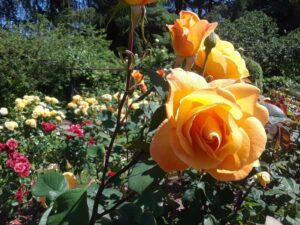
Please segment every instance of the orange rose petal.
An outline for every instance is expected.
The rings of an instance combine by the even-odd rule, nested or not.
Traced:
[[[181,159],[184,163],[194,168],[199,170],[204,169],[209,169],[214,168],[221,162],[208,156],[205,151],[197,146],[198,145],[192,146],[188,145],[184,146],[182,146],[177,135],[175,131],[172,130],[170,134],[169,133],[170,139],[171,139],[170,144],[176,156]],[[195,151],[196,154],[193,156],[189,156],[183,148],[194,148],[188,151]]]
[[[242,108],[242,110],[246,113],[256,117],[264,124],[266,124],[268,120],[269,115],[267,109],[263,106],[259,105],[257,102],[259,96],[259,92],[260,92],[258,88],[252,85],[248,84],[241,83],[237,83],[226,87],[226,89],[233,93],[236,98],[238,103]]]
[[[248,136],[246,132],[242,130],[241,129],[242,139],[241,137],[242,141],[240,148],[240,149],[237,150],[236,153],[229,155],[218,165],[218,169],[227,170],[237,170],[241,169],[241,167],[247,163],[249,157],[250,151],[250,141]]]
[[[200,50],[199,52],[198,50],[197,56],[195,62],[196,65],[202,69],[204,66],[204,62],[206,55],[205,51],[204,50]]]
[[[212,22],[214,23],[207,23],[205,30],[205,32],[203,36],[202,42],[204,42],[205,38],[209,36],[216,28],[218,25],[218,23],[216,22]]]
[[[172,148],[170,144],[170,134],[173,129],[173,128],[170,122],[166,119],[160,126],[156,132],[154,136],[150,145],[150,153],[152,157],[159,165],[164,171],[169,172],[167,171],[183,170],[187,168],[188,166],[180,160],[177,157],[173,152]]]
[[[221,88],[231,85],[238,82],[236,81],[238,80],[230,79],[216,79],[218,80],[214,80],[208,83],[208,86],[211,87],[217,87]]]
[[[174,25],[167,25],[171,33],[172,40],[172,44],[177,56],[180,56],[185,58],[190,57],[196,54],[204,40],[216,27],[218,23],[212,23],[211,25],[208,21],[204,20],[200,20],[197,14],[189,11],[180,11],[180,18],[175,21]]]
[[[207,106],[217,104],[221,104],[232,114],[235,119],[240,119],[243,115],[241,110],[239,106],[235,103],[235,99],[233,95],[229,92],[224,89],[222,89],[211,87],[213,88],[203,88],[199,91],[195,91],[185,97],[181,99],[180,106],[176,106],[179,107],[178,113],[176,116],[176,121],[185,120],[187,116],[186,112],[187,110],[183,107],[181,107],[181,103],[183,105],[185,101],[193,102],[192,103],[194,108],[198,106]]]
[[[197,74],[192,72],[187,72],[179,68],[175,69],[172,70],[172,71],[167,77],[170,87],[168,101],[166,105],[166,109],[168,118],[170,118],[175,117],[177,109],[179,105],[182,98],[196,90],[198,90],[202,88],[207,86],[207,83],[205,79]]]
[[[212,77],[213,75],[213,79],[217,79],[224,78],[227,71],[227,65],[225,57],[224,57],[220,51],[214,48],[213,48],[208,56],[208,57],[207,61],[205,65],[204,72],[205,76],[211,75]]]
[[[243,166],[241,169],[240,169],[236,171],[226,170],[212,169],[207,171],[208,173],[216,179],[220,181],[232,181],[244,179],[251,171],[253,167],[253,165],[251,164]]]
[[[181,10],[179,14],[181,19],[189,19],[191,18],[194,22],[195,20],[195,23],[201,20],[199,19],[198,15],[193,12],[189,11]]]
[[[222,132],[223,136],[222,135],[223,142],[222,144],[216,153],[216,157],[217,156],[219,160],[224,160],[228,155],[235,154],[241,147],[243,139],[243,135],[241,130],[236,123],[236,122],[232,116],[227,112],[223,109],[219,109],[215,110],[217,114],[221,119],[223,122],[225,131]]]
[[[169,30],[171,31],[172,43],[174,49],[177,55],[181,56],[182,57],[187,57],[191,55],[191,52],[193,52],[194,47],[193,43],[187,40],[187,34],[184,34],[183,26],[182,28],[178,21],[177,20],[173,26],[168,26]]]
[[[201,22],[199,21],[192,27],[191,28],[187,37],[187,40],[193,45],[193,49],[189,55],[185,55],[188,57],[188,56],[196,54],[198,51],[199,50],[202,39],[202,37],[198,34],[201,33],[202,27],[202,20]]]
[[[266,125],[268,123],[269,119],[269,113],[267,109],[262,105],[258,103],[257,103],[255,108],[254,109],[253,116],[257,118],[263,125]]]
[[[249,117],[249,118],[239,122],[242,129],[244,129],[246,133],[247,133],[250,140],[250,152],[248,160],[248,163],[251,163],[258,159],[261,155],[265,149],[266,141],[267,143],[267,138],[265,130],[263,126],[259,120],[257,118],[253,117]]]
[[[183,115],[182,109],[183,110],[187,113],[186,120],[178,120],[177,123],[178,130],[176,131],[178,136],[178,137],[182,143],[180,143],[184,145],[188,144],[192,146],[193,145],[193,141],[191,136],[190,133],[192,127],[195,119],[199,114],[206,113],[206,111],[212,110],[215,107],[220,105],[218,104],[214,104],[206,106],[201,106],[192,108],[193,104],[191,103],[193,102],[185,101],[181,104],[181,106],[179,110]],[[194,155],[194,151],[190,152],[191,148],[188,148],[184,150],[188,150],[187,153],[188,154],[192,156]]]
[[[237,63],[238,62],[236,62],[231,58],[227,57],[226,60],[227,66],[227,70],[226,72],[227,76],[225,77],[232,79],[237,79],[244,78],[243,73],[244,72],[239,71],[239,67]]]

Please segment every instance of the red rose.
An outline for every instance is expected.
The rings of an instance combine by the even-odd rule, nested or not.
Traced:
[[[54,124],[46,122],[42,122],[42,127],[44,132],[49,133],[50,133],[54,130],[55,130],[57,126]]]
[[[111,177],[115,175],[116,173],[114,171],[110,170],[107,172],[107,175]]]
[[[2,151],[6,151],[7,147],[6,143],[0,143],[0,153]]]
[[[93,125],[94,123],[90,120],[86,120],[82,122],[81,126],[89,125]]]
[[[15,198],[16,198],[18,202],[22,202],[24,197],[23,193],[21,189],[18,189],[15,194]]]
[[[18,190],[16,191],[15,196],[15,197],[19,203],[23,201],[23,199],[29,192],[24,185],[25,184],[21,184]]]
[[[88,145],[94,145],[95,143],[95,141],[93,137],[90,137],[88,141]]]

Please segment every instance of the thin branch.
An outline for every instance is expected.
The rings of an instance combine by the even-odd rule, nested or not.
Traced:
[[[93,225],[96,223],[98,211],[98,206],[101,199],[102,193],[105,188],[106,184],[106,174],[108,170],[109,163],[109,159],[113,148],[114,142],[120,129],[122,125],[121,118],[121,113],[125,103],[130,90],[131,75],[132,69],[131,71],[132,58],[130,54],[128,54],[127,74],[126,78],[126,82],[125,91],[123,96],[118,106],[117,123],[109,145],[105,155],[103,167],[102,171],[102,175],[101,182],[96,195],[93,207],[92,215],[90,220],[89,225]],[[133,48],[133,42],[134,28],[130,29],[129,35],[128,46],[129,52],[132,52]]]
[[[113,182],[113,181],[123,173],[130,169],[140,158],[144,152],[143,151],[139,151],[133,159],[125,166],[117,172],[112,176],[108,178],[105,184],[106,185]]]

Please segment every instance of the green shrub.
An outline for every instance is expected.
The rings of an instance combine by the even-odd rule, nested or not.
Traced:
[[[105,34],[96,30],[92,26],[87,26],[73,27],[60,25],[53,27],[51,23],[42,17],[35,23],[29,23],[24,25],[16,26],[8,30],[0,29],[0,77],[1,81],[0,86],[1,91],[0,96],[7,103],[11,102],[13,98],[40,91],[49,95],[61,96],[65,99],[70,97],[74,92],[79,92],[81,83],[91,88],[99,86],[105,87],[110,86],[113,91],[119,88],[121,72],[116,73],[105,69],[110,68],[120,68],[120,64],[112,51],[109,50],[110,41],[105,40]],[[96,68],[101,70],[92,70]]]
[[[255,84],[255,85],[259,87],[262,92],[263,88],[263,72],[261,67],[260,64],[249,58],[245,58],[246,66],[250,74],[250,78]]]

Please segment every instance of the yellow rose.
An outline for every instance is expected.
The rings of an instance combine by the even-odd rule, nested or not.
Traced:
[[[63,119],[65,119],[65,114],[61,111],[57,111],[57,114]]]
[[[73,103],[74,102],[70,102],[67,104],[67,108],[69,108],[73,109],[77,108],[77,104]]]
[[[72,97],[72,100],[75,102],[81,101],[83,99],[80,95],[76,95]]]
[[[79,104],[79,108],[84,108],[89,107],[89,103],[85,101],[79,101],[78,104]]]
[[[32,128],[36,128],[37,127],[37,123],[35,119],[27,119],[25,122],[25,124],[31,127]]]
[[[138,103],[133,103],[131,106],[132,109],[135,110],[139,109],[140,104]]]
[[[199,49],[201,44],[204,40],[216,27],[218,23],[210,23],[206,20],[200,20],[198,16],[195,13],[187,11],[180,11],[180,18],[175,21],[174,25],[166,25],[171,33],[172,43],[174,49],[176,54],[181,57],[189,57],[195,55]]]
[[[269,173],[265,171],[263,171],[258,173],[257,172],[256,176],[259,183],[265,188],[271,181],[271,177]]]
[[[101,96],[102,101],[106,102],[111,101],[112,101],[112,96],[109,94],[105,94]]]
[[[174,69],[167,77],[170,86],[170,90],[166,107],[167,117],[159,127],[152,140],[150,147],[150,152],[154,160],[166,171],[184,170],[190,166],[198,170],[205,170],[216,179],[224,181],[229,180],[239,180],[245,178],[253,168],[253,164],[260,156],[264,150],[267,138],[264,127],[268,120],[268,112],[266,108],[258,104],[259,89],[249,84],[241,83],[237,83],[233,80],[217,80],[208,84],[203,77],[191,72],[187,72],[181,69]]]
[[[33,109],[32,116],[34,118],[36,118],[43,115],[44,114],[44,110],[45,110],[43,106],[39,105],[37,106]]]
[[[46,102],[53,104],[58,104],[59,102],[59,100],[57,98],[53,97],[46,96],[45,99]]]
[[[56,116],[58,114],[56,110],[51,110],[50,112],[50,116]]]
[[[201,48],[197,56],[195,63],[198,67],[202,69],[205,76],[210,76],[214,79],[238,79],[248,77],[249,75],[245,62],[238,51],[235,50],[233,45],[229,42],[221,40],[219,37],[216,37],[216,45],[211,51],[208,56],[205,66],[204,66],[206,54],[205,51],[205,47]]]
[[[21,111],[25,108],[28,103],[27,100],[17,99],[16,100],[16,109],[20,111]]]
[[[43,110],[42,114],[41,114],[43,118],[46,118],[51,116],[50,112],[51,111],[47,108]]]
[[[50,103],[51,101],[51,97],[47,96],[45,96],[45,101]]]
[[[74,114],[79,115],[81,112],[81,110],[79,109],[75,109],[74,112]]]
[[[57,122],[61,122],[62,120],[63,119],[59,116],[56,116],[55,119]]]
[[[88,115],[88,109],[90,108],[86,107],[84,107],[80,109],[83,114],[84,115]]]
[[[100,126],[102,123],[102,121],[101,120],[97,120],[95,121],[96,125]]]
[[[143,5],[153,3],[157,0],[125,0],[126,3],[130,5]]]
[[[7,121],[9,122],[5,122],[4,125],[8,130],[13,131],[18,127],[18,124],[16,122],[12,121]]]
[[[98,101],[94,98],[86,98],[85,101],[90,104],[96,104],[97,102]]]

